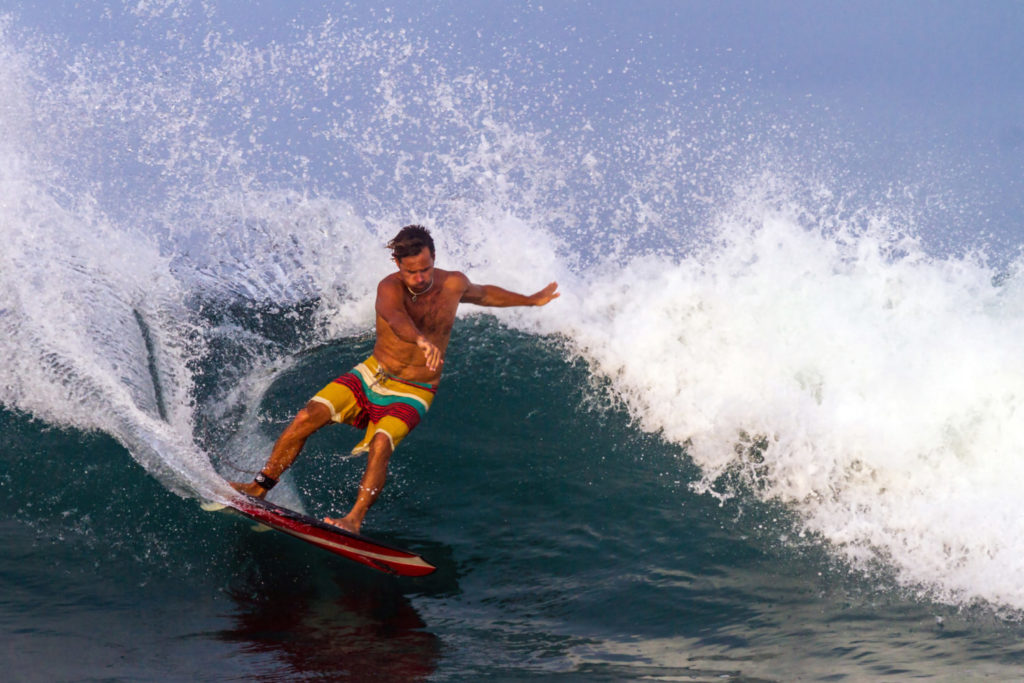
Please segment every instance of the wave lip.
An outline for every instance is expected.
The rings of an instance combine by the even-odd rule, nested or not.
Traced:
[[[1024,607],[1024,593],[1017,582],[1024,505],[1012,491],[1022,469],[1017,456],[1024,429],[1015,418],[1024,396],[1024,363],[1016,345],[1024,326],[1017,276],[997,280],[990,268],[973,256],[931,257],[915,242],[883,223],[881,228],[825,231],[806,227],[798,217],[767,208],[759,221],[724,221],[721,239],[687,258],[642,257],[590,281],[586,294],[558,328],[601,375],[610,378],[639,425],[683,447],[704,472],[696,488],[720,495],[733,495],[729,482],[738,479],[759,498],[782,500],[799,512],[806,532],[817,534],[858,567],[891,566],[900,582],[952,603],[980,599],[1017,608]]]

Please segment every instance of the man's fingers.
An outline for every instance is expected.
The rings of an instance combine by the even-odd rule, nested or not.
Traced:
[[[440,351],[434,344],[427,342],[423,342],[420,346],[425,358],[427,368],[433,371],[437,369],[442,361]]]
[[[557,291],[557,282],[551,282],[542,290],[533,296],[536,305],[540,306],[545,305],[554,299],[559,297],[561,295]]]

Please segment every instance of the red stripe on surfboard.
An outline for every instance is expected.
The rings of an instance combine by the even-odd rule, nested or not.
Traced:
[[[232,507],[254,520],[299,538],[324,549],[376,569],[405,576],[422,576],[432,573],[436,568],[414,553],[385,545],[371,539],[352,533],[261,500],[246,498],[232,502]]]

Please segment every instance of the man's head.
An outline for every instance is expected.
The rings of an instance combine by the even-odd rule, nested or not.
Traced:
[[[388,245],[399,269],[399,275],[406,288],[415,295],[428,291],[433,284],[434,268],[434,243],[427,229],[419,225],[410,225],[403,228]]]
[[[392,250],[392,256],[398,263],[405,257],[418,255],[425,247],[429,249],[431,259],[435,258],[435,250],[434,243],[429,231],[421,225],[409,225],[402,228],[396,236],[388,243],[387,247]]]

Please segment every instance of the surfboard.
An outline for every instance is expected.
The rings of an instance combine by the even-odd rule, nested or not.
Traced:
[[[352,533],[341,528],[252,496],[240,493],[239,497],[225,503],[227,507],[263,525],[290,535],[346,558],[386,573],[411,577],[424,576],[433,572],[437,569],[418,555],[407,550],[393,547],[359,534]],[[220,504],[208,504],[203,506],[206,510],[222,509]]]

